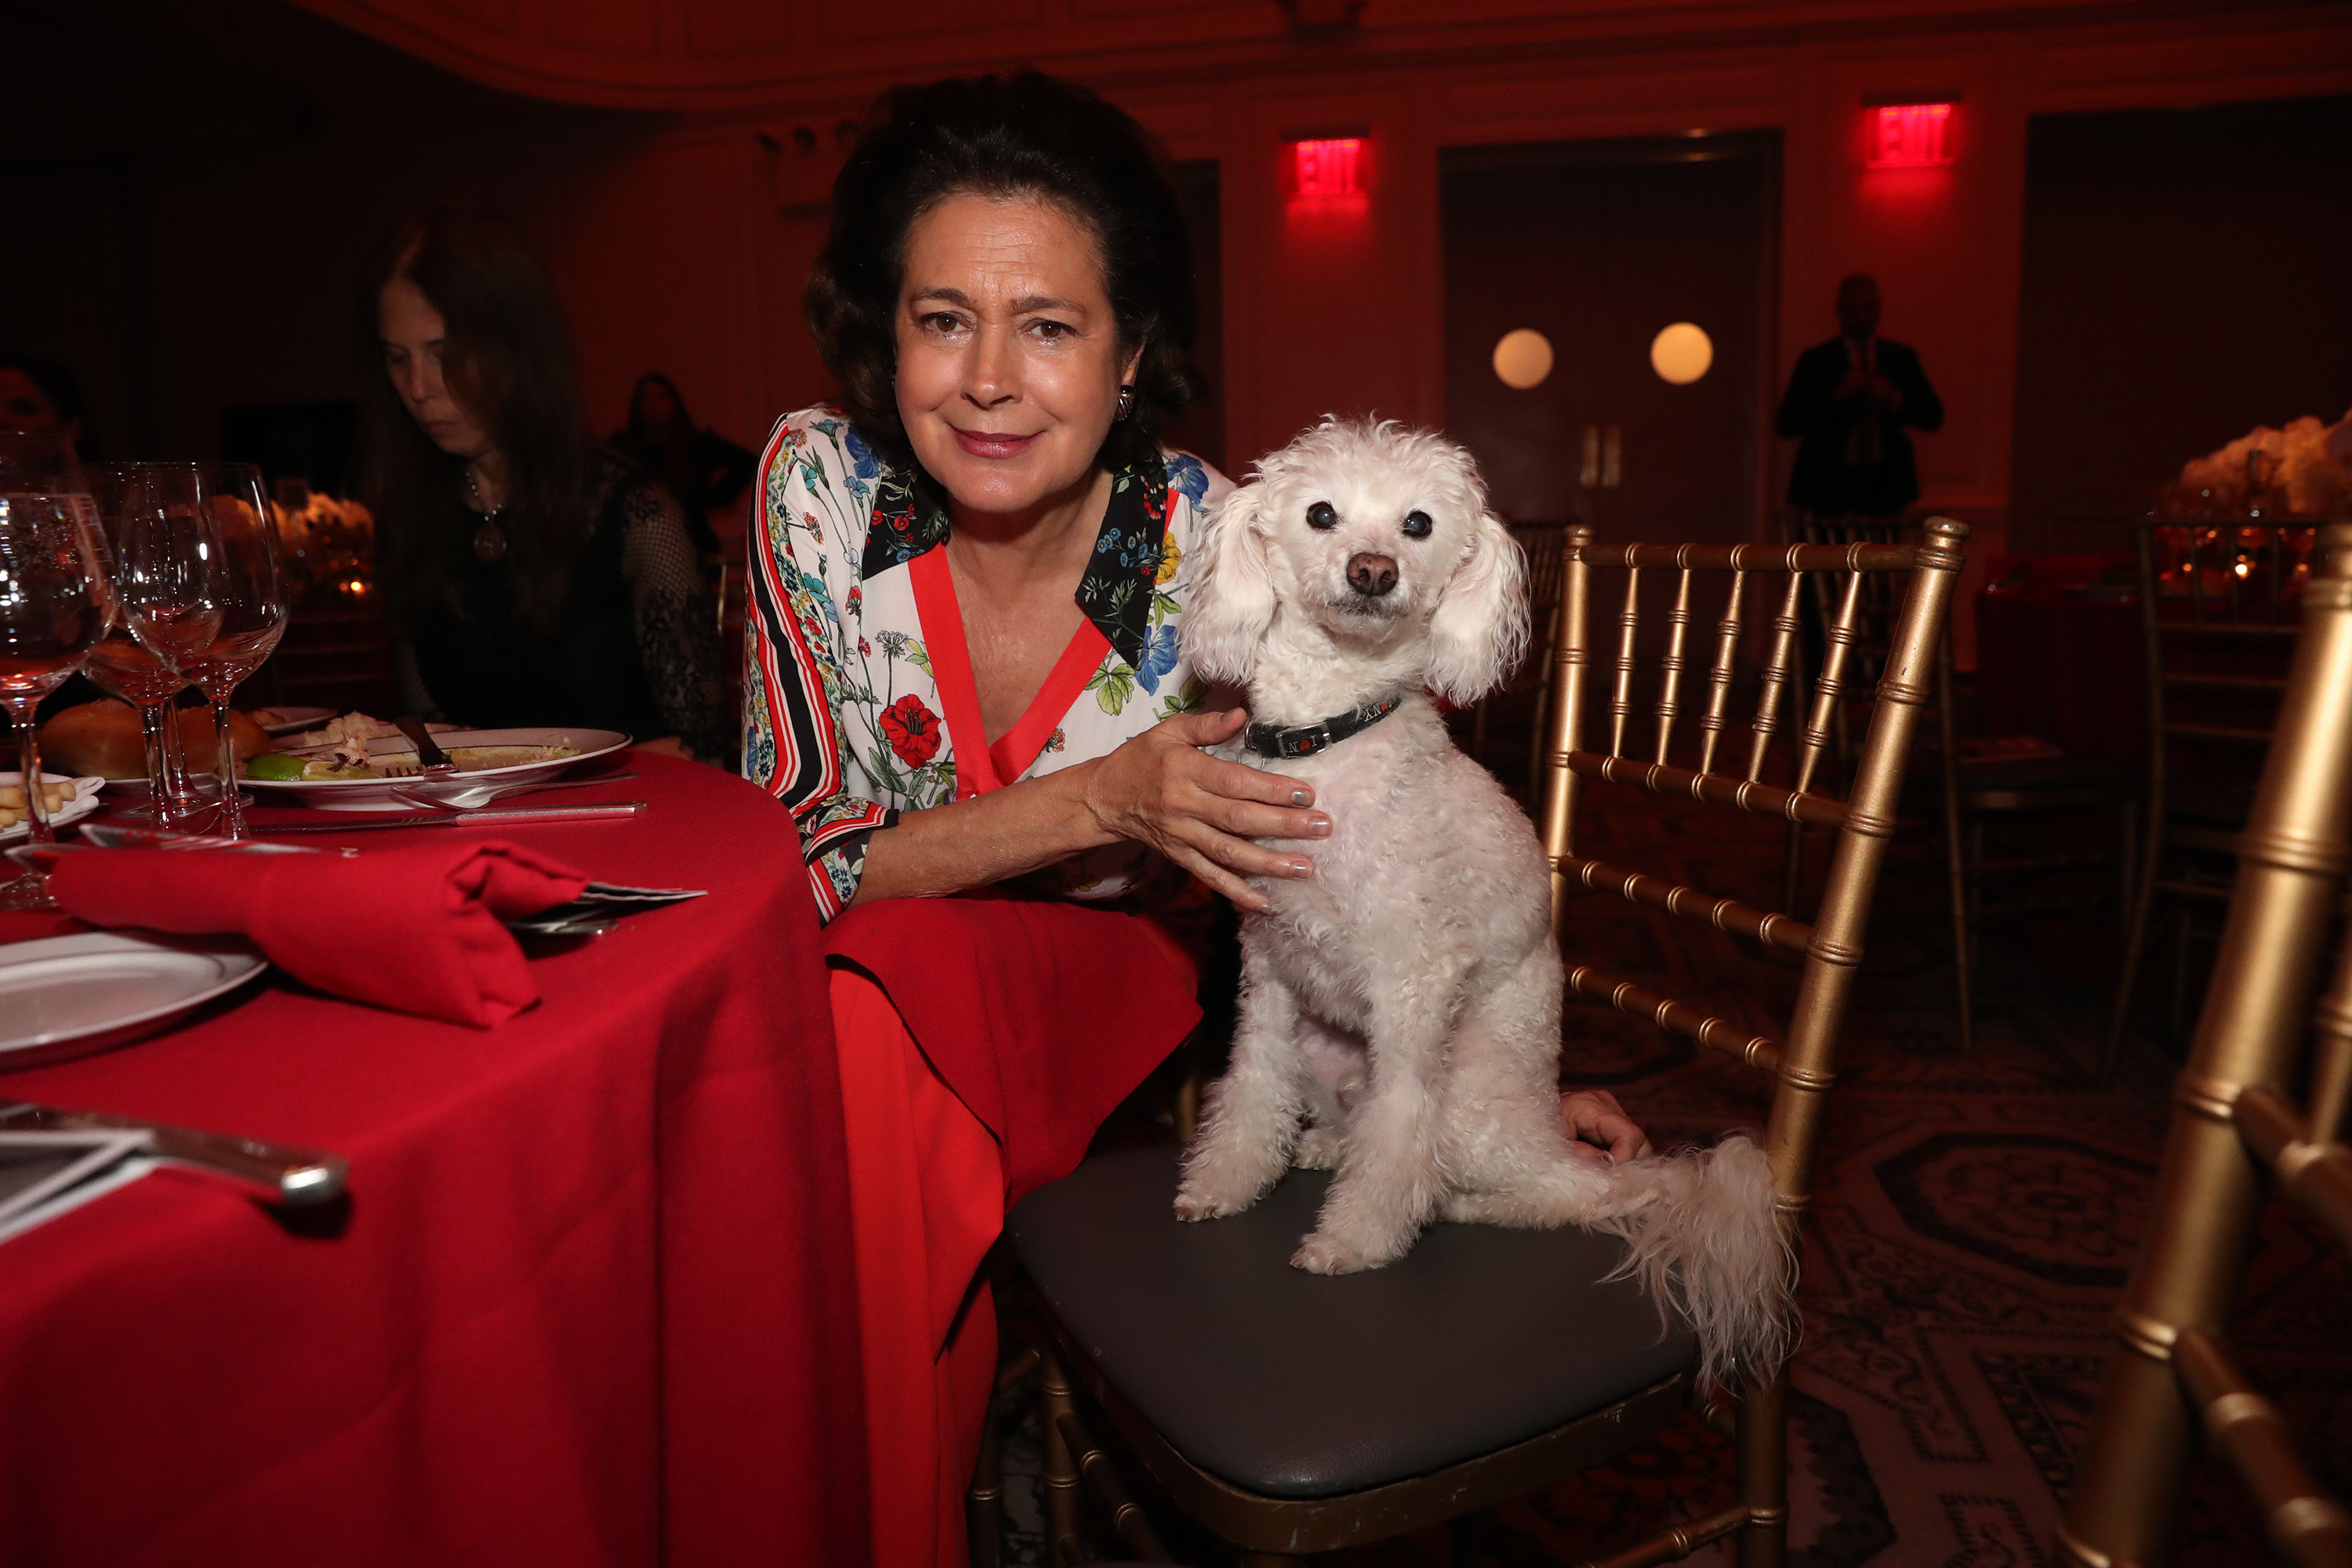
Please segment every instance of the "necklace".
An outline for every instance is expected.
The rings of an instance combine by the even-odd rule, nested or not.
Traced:
[[[482,519],[471,540],[471,548],[476,559],[485,564],[497,564],[506,557],[509,546],[508,537],[499,521],[504,510],[504,503],[495,507],[485,507],[472,467],[469,461],[465,467],[464,473],[473,508]]]

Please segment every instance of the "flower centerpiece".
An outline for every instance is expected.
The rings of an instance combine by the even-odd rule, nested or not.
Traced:
[[[2158,511],[2167,518],[2312,519],[2343,515],[2352,504],[2352,410],[2332,426],[2313,416],[2301,417],[2281,429],[2262,426],[2211,453],[2190,460],[2163,494]]]
[[[279,536],[289,604],[311,603],[322,608],[372,609],[375,522],[368,508],[354,500],[341,500],[318,491],[302,491],[271,502]]]

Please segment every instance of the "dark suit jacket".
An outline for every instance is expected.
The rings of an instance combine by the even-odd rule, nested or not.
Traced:
[[[1801,439],[1787,495],[1791,505],[1821,515],[1892,515],[1917,499],[1919,491],[1914,450],[1905,426],[1933,432],[1943,424],[1943,408],[1912,347],[1878,337],[1873,346],[1876,370],[1902,395],[1900,409],[1889,409],[1864,393],[1841,401],[1835,392],[1852,364],[1847,342],[1841,336],[1806,350],[1796,363],[1776,420],[1780,436]],[[1857,425],[1874,414],[1879,422],[1878,461],[1853,462]]]

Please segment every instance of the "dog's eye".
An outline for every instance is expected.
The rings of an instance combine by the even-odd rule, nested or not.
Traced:
[[[1433,521],[1427,513],[1417,510],[1406,514],[1402,523],[1402,531],[1408,538],[1420,539],[1428,537],[1433,530]]]
[[[1307,508],[1307,520],[1310,527],[1320,531],[1334,528],[1339,520],[1333,505],[1327,501],[1318,501]]]

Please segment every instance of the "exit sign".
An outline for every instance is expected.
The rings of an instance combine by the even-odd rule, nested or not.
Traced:
[[[1359,196],[1362,192],[1360,166],[1363,143],[1360,137],[1294,141],[1290,144],[1290,195],[1295,198],[1315,199]]]
[[[1947,165],[1952,163],[1951,129],[1955,105],[1949,102],[1882,105],[1869,110],[1869,167],[1874,169],[1917,168]]]

